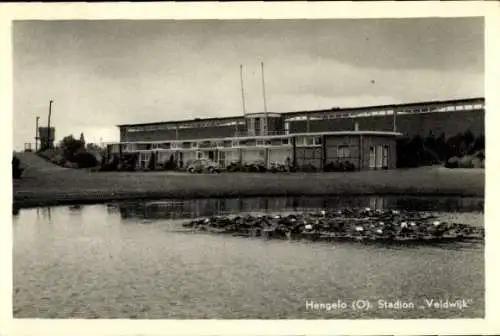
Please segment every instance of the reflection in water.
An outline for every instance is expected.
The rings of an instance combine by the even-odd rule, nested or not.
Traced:
[[[52,222],[51,209],[53,208],[49,207],[45,207],[47,208],[42,208],[42,216],[43,218],[48,220],[49,224],[50,223]]]
[[[82,210],[83,206],[78,204],[76,205],[72,205],[67,208],[72,212],[80,212]]]
[[[173,219],[184,219],[224,215],[238,213],[259,212],[296,211],[308,211],[328,208],[365,207],[376,209],[385,209],[390,208],[414,211],[450,211],[454,212],[467,211],[477,211],[482,212],[484,207],[484,200],[476,198],[430,198],[416,197],[408,198],[396,197],[369,196],[365,197],[330,197],[256,198],[175,200],[126,202],[107,205],[108,213],[120,213],[122,218]]]

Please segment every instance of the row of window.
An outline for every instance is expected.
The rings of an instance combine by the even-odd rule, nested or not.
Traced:
[[[168,123],[156,125],[134,126],[124,128],[126,131],[131,133],[136,132],[148,132],[162,130],[168,130],[183,129],[196,128],[215,127],[219,127],[236,126],[236,122],[240,125],[244,125],[243,121],[232,121],[214,120],[209,121],[204,121],[188,122],[180,124],[170,124]]]
[[[298,136],[296,139],[296,146],[312,146],[321,145],[322,143],[322,138],[319,136]]]
[[[309,118],[305,115],[298,116],[285,120],[288,121],[297,121],[314,120],[335,119],[364,117],[388,115],[393,115],[394,111],[393,109],[382,109],[384,110],[368,111],[359,111],[346,113],[334,112],[317,115],[309,116]],[[434,112],[468,111],[484,109],[484,104],[453,104],[453,105],[430,107],[417,108],[400,110],[397,114],[410,114]]]
[[[234,140],[201,141],[168,142],[163,143],[143,144],[126,144],[124,148],[127,151],[145,150],[164,149],[194,149],[217,148],[247,147],[281,146],[291,145],[288,138],[277,139],[259,140],[254,139]]]
[[[369,146],[369,168],[388,168],[389,160],[389,145],[380,145],[376,146]],[[337,158],[342,161],[343,160],[349,160],[351,157],[351,152],[349,146],[346,145],[342,145],[337,147]]]
[[[133,126],[125,128],[126,132],[146,132],[162,130],[169,130],[195,128],[215,127],[236,126],[236,124],[245,125],[245,121],[240,121],[234,120],[230,121],[224,120],[215,120],[205,121],[201,120],[199,121],[193,121],[177,124],[168,123],[155,125]],[[402,109],[397,114],[407,114],[437,112],[470,111],[484,109],[484,103],[478,103],[474,104],[453,104],[442,106],[436,106]],[[374,111],[364,111],[344,112],[338,111],[309,116],[309,120],[318,120],[344,118],[351,118],[373,116],[391,115],[394,113],[393,109],[383,109]],[[251,119],[250,122],[252,127],[249,127],[258,134],[262,130],[266,131],[266,126],[263,120],[257,120]],[[308,119],[308,115],[302,115],[291,118],[287,118],[287,121],[300,121]]]

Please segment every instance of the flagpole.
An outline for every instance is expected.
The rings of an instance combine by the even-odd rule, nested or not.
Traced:
[[[266,91],[265,86],[264,67],[264,63],[262,60],[261,64],[262,82],[263,101],[264,103],[265,122],[266,133],[267,135],[268,123],[268,113],[267,108]]]
[[[242,105],[243,115],[246,116],[246,112],[245,97],[244,85],[243,78],[243,65],[240,65],[240,83],[241,87]]]
[[[245,94],[243,76],[243,65],[240,64],[240,81],[241,93],[242,105],[242,109],[245,125],[246,123],[246,113]],[[236,133],[239,133],[238,121],[236,121],[236,127],[235,125],[236,131]],[[237,136],[238,136],[238,134],[234,134]]]

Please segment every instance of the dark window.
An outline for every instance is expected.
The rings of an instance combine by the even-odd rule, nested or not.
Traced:
[[[169,143],[160,143],[159,145],[158,143],[158,148],[165,149],[169,149],[171,148],[171,144]]]

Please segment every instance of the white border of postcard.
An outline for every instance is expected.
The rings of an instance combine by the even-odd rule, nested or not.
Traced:
[[[500,207],[494,205],[499,190],[494,167],[500,167],[497,153],[494,149],[500,133],[496,127],[500,112],[499,86],[500,40],[500,3],[493,1],[449,1],[391,2],[373,1],[369,2],[318,2],[314,3],[292,2],[270,3],[255,2],[225,3],[208,2],[186,3],[36,3],[0,4],[0,104],[3,120],[2,125],[2,177],[6,186],[11,185],[10,158],[12,151],[12,57],[11,25],[13,20],[134,19],[219,19],[356,18],[407,17],[453,17],[476,16],[485,17],[486,41],[485,47],[486,61],[485,73],[487,110],[486,117],[486,143],[487,151],[485,219],[486,235],[486,319],[436,320],[264,320],[257,321],[243,320],[60,320],[12,319],[12,235],[11,224],[12,189],[4,188],[1,202],[3,219],[0,223],[0,263],[2,270],[0,293],[0,335],[117,335],[278,335],[380,335],[384,334],[433,335],[479,335],[500,333],[500,281],[498,269],[499,236],[500,226],[499,215]]]

